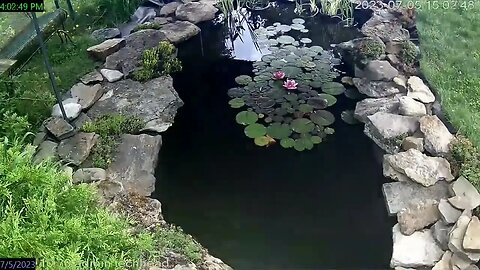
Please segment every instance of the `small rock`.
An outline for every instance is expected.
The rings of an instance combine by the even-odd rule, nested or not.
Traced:
[[[395,215],[399,211],[407,206],[409,202],[414,201],[425,201],[429,199],[438,201],[443,198],[448,198],[448,185],[445,181],[438,182],[434,185],[429,187],[425,187],[416,183],[408,181],[410,182],[398,182],[384,183],[382,186],[382,191],[386,202],[387,208],[389,215]]]
[[[414,117],[397,115],[389,113],[380,112],[367,117],[368,120],[365,126],[364,133],[374,141],[379,146],[388,153],[393,153],[398,152],[400,146],[403,140],[399,138],[403,136],[413,135],[418,128],[418,119]]]
[[[97,45],[87,48],[87,52],[95,58],[101,61],[105,61],[107,57],[115,52],[117,52],[120,48],[124,47],[126,43],[124,39],[120,38],[116,38],[114,39],[110,39],[103,42]]]
[[[123,77],[123,73],[117,70],[105,69],[101,69],[100,71],[102,75],[106,78],[108,82],[115,82],[121,80]]]
[[[438,209],[438,201],[432,200],[428,200],[424,201],[414,201],[409,203],[407,207],[398,212],[397,215],[398,223],[400,227],[400,231],[405,235],[410,235],[417,231],[422,229],[426,227],[431,224],[435,223],[440,217]]]
[[[97,71],[95,70],[83,76],[80,80],[83,83],[87,85],[90,84],[94,84],[99,83],[103,81],[103,76]]]
[[[164,223],[161,211],[161,204],[158,200],[150,198],[133,193],[122,193],[116,196],[115,195],[113,202],[110,206],[110,208],[117,212],[129,217],[138,225],[142,226],[144,228],[148,228],[155,225]]]
[[[66,116],[69,120],[72,120],[78,117],[82,109],[81,105],[77,103],[66,103],[66,104],[62,101]],[[52,109],[52,116],[55,117],[63,117],[59,104],[55,104]]]
[[[406,178],[423,185],[427,187],[433,185],[438,181],[443,180],[450,181],[454,179],[453,175],[451,174],[450,165],[446,159],[438,157],[430,157],[423,154],[419,151],[415,149],[409,149],[408,151],[399,153],[392,155],[388,154],[384,156],[384,176],[401,181],[405,181]]]
[[[34,139],[32,145],[37,146],[41,144],[41,143],[47,139],[47,137],[48,137],[46,132],[40,132],[36,134]]]
[[[438,207],[440,212],[441,217],[444,222],[448,224],[452,224],[456,223],[459,217],[461,216],[462,212],[459,210],[453,207],[446,199],[442,199],[440,202]]]
[[[160,31],[164,33],[169,42],[176,44],[187,40],[201,32],[200,31],[200,28],[193,24],[187,21],[178,21],[164,25]]]
[[[396,55],[392,54],[387,54],[387,58],[390,63],[395,66],[396,64],[397,66],[400,62],[399,58]]]
[[[178,2],[171,2],[169,3],[168,3],[161,8],[160,13],[161,16],[167,16],[174,15],[176,10],[177,10],[178,6],[179,6],[182,4]]]
[[[407,96],[424,103],[431,103],[435,101],[435,97],[433,93],[431,91],[428,86],[425,85],[422,79],[416,76],[411,76],[408,80],[407,82],[408,86],[408,91]]]
[[[443,255],[440,261],[438,261],[432,269],[433,270],[453,270],[450,265],[450,263],[452,256],[452,252],[447,250]]]
[[[394,78],[393,77],[393,82],[403,89],[407,89],[407,81],[405,77],[403,76],[398,76]]]
[[[100,168],[81,168],[74,173],[73,178],[73,183],[88,183],[106,180],[107,176],[105,170]]]
[[[448,243],[449,237],[448,235],[452,227],[445,224],[442,220],[438,220],[431,228],[433,236],[437,242],[443,250],[448,250]]]
[[[457,179],[452,186],[453,192],[454,190],[455,197],[449,198],[449,202],[455,207],[459,209],[474,209],[480,205],[480,196],[479,191],[464,177],[462,176]]]
[[[102,204],[103,203],[110,203],[111,199],[112,201],[116,195],[122,193],[124,190],[122,183],[121,183],[117,181],[106,180],[102,180],[104,181],[93,182],[92,185],[96,186],[101,199]]]
[[[401,233],[398,223],[393,228],[393,251],[392,258],[390,262],[390,267],[395,267],[399,266],[404,267],[412,267],[412,268],[428,266],[434,266],[440,259],[444,253],[435,241],[430,230],[418,231],[409,236],[406,236]]]
[[[463,248],[468,252],[473,252],[480,253],[480,222],[478,218],[479,217],[473,216],[466,230],[465,236],[463,240]]]
[[[364,123],[368,122],[368,117],[377,113],[382,112],[395,114],[398,110],[399,105],[399,101],[397,97],[387,97],[385,98],[367,98],[357,102],[354,114],[355,118]]]
[[[44,141],[38,146],[38,150],[33,159],[33,163],[37,164],[43,161],[50,160],[55,161],[57,158],[57,150],[58,144],[54,142],[50,141]]]
[[[60,117],[51,117],[46,120],[45,119],[44,125],[47,130],[54,136],[59,140],[62,140],[66,138],[70,137],[74,135],[74,127],[62,118]]]
[[[101,85],[97,84],[92,86],[86,85],[82,83],[77,83],[71,88],[70,92],[73,98],[78,98],[79,102],[78,102],[82,107],[83,110],[90,108],[101,96],[103,94]]]
[[[78,133],[74,136],[60,142],[58,149],[58,154],[61,159],[74,165],[79,166],[89,155],[92,148],[95,144],[97,140],[98,136],[94,133]]]
[[[102,42],[108,39],[116,38],[121,36],[121,33],[119,29],[117,28],[106,28],[102,29],[99,29],[92,32],[91,37],[99,42]]]
[[[451,142],[454,137],[440,119],[436,116],[424,116],[419,120],[420,126],[420,130],[423,134],[425,138],[425,148],[430,154],[438,156],[447,154],[449,151],[449,146]]]
[[[410,97],[406,96],[403,96],[399,98],[399,110],[400,114],[407,116],[422,116],[427,114],[426,108],[424,104],[420,102],[416,101]]]
[[[353,78],[348,76],[344,76],[346,77],[342,77],[341,80],[342,83],[348,85],[352,86],[354,85]]]
[[[200,22],[207,21],[214,19],[215,15],[218,10],[217,8],[210,4],[202,2],[191,2],[189,3],[183,4],[177,7],[175,14],[176,18],[180,20],[190,21],[192,23],[196,24]]]
[[[365,79],[353,78],[353,83],[360,93],[367,95],[367,96],[377,98],[382,97],[386,97],[401,93],[401,89],[398,88],[396,84],[392,82],[376,81],[372,81]]]
[[[424,143],[423,138],[413,137],[414,136],[409,136],[405,138],[402,143],[402,149],[406,151],[410,149],[415,149],[421,152],[425,151],[424,150]]]
[[[363,72],[365,77],[370,80],[377,81],[391,81],[395,77],[398,75],[398,70],[393,67],[388,61],[380,60],[373,60],[368,63]]]

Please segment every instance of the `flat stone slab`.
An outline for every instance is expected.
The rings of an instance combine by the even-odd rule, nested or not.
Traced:
[[[402,89],[399,88],[397,84],[393,82],[375,81],[370,81],[366,79],[353,78],[353,83],[360,93],[364,94],[370,97],[376,98],[392,96],[393,95],[403,93]]]
[[[107,114],[120,114],[130,116],[135,116],[143,119],[146,125],[144,130],[148,130],[160,133],[168,129],[173,123],[177,109],[183,105],[183,101],[179,97],[172,85],[173,82],[171,76],[163,76],[142,84],[142,83],[128,79],[113,83],[106,84],[104,87],[106,93],[102,99],[95,103],[87,113],[93,120]]]
[[[115,155],[114,160],[107,170],[108,178],[111,180],[121,182],[125,190],[134,192],[144,196],[149,196],[155,189],[155,179],[154,174],[158,159],[158,154],[160,150],[162,141],[160,135],[152,136],[143,134],[141,135],[124,135]]]
[[[160,15],[163,16],[167,16],[174,15],[176,10],[182,3],[173,1],[175,2],[166,3],[160,10]]]
[[[92,46],[87,49],[87,51],[90,55],[98,60],[103,61],[110,55],[115,52],[119,50],[120,48],[124,47],[126,43],[124,39],[120,38],[113,38],[115,39],[110,39],[106,40],[99,44]]]
[[[454,207],[445,199],[441,199],[439,204],[438,206],[442,220],[447,224],[452,224],[456,223],[459,217],[461,216],[462,212]]]
[[[61,159],[66,162],[78,166],[82,164],[86,160],[89,155],[91,150],[95,144],[97,140],[98,136],[94,133],[78,133],[74,136],[60,142],[58,149],[58,154]]]
[[[97,71],[95,70],[83,76],[80,80],[83,84],[89,85],[90,84],[94,84],[98,83],[103,82],[103,76]]]
[[[124,75],[123,73],[117,70],[109,69],[101,69],[100,72],[107,80],[107,81],[111,83],[116,82],[122,79]]]
[[[400,97],[399,102],[400,100],[399,107],[399,112],[401,115],[410,116],[423,116],[427,114],[427,112],[426,108],[424,104],[415,100],[410,97],[406,96],[402,96],[404,97]]]
[[[51,117],[44,121],[44,125],[47,130],[58,140],[62,140],[69,137],[74,135],[74,127],[62,118],[60,117]]]
[[[452,186],[453,192],[454,190],[455,197],[449,198],[449,202],[455,207],[459,209],[466,209],[470,210],[480,206],[480,193],[465,177],[461,176],[456,180]]]
[[[200,28],[194,24],[187,21],[178,21],[163,25],[160,31],[164,33],[168,41],[174,44],[177,44],[187,40],[196,35],[200,33]]]
[[[49,160],[53,160],[53,161],[57,159],[57,153],[58,143],[57,143],[50,141],[43,141],[38,147],[37,153],[35,155],[33,159],[33,163],[37,164],[43,161]]]
[[[83,168],[79,169],[74,173],[72,177],[73,179],[73,183],[88,183],[106,180],[107,176],[106,172],[104,169],[98,168]]]
[[[441,181],[430,187],[425,187],[419,184],[411,182],[398,182],[384,183],[382,186],[382,191],[386,202],[387,208],[389,215],[395,215],[402,209],[408,206],[408,202],[409,203],[414,200],[421,201],[425,201],[429,199],[434,200],[440,201],[440,199],[448,198],[449,194],[448,187],[448,183],[444,181]]]
[[[427,200],[423,201],[413,201],[408,204],[407,207],[401,210],[397,213],[397,217],[400,230],[404,235],[411,235],[416,231],[421,230],[430,225],[436,222],[440,217],[438,209],[438,201],[434,200]]]
[[[424,103],[431,103],[435,101],[435,97],[434,95],[427,85],[425,85],[425,84],[421,78],[415,76],[411,76],[407,82],[408,86],[407,90],[408,88],[407,96]]]
[[[453,253],[458,255],[461,259],[470,263],[477,263],[480,259],[480,253],[474,252],[469,252],[464,249],[463,244],[468,226],[472,218],[471,211],[466,210],[462,214],[453,228],[449,235],[449,239],[448,246]]]
[[[188,2],[190,3],[183,4],[177,7],[175,14],[176,18],[180,20],[189,21],[192,23],[196,24],[200,22],[207,21],[214,19],[215,15],[218,10],[212,5],[208,3],[202,2]]]
[[[108,39],[116,38],[121,36],[121,33],[119,29],[117,28],[105,28],[101,29],[98,29],[92,32],[91,37],[95,40],[102,42]]]
[[[380,60],[373,60],[368,63],[363,71],[364,76],[369,80],[376,81],[392,81],[395,77],[399,75],[398,70],[393,67],[388,61]]]
[[[78,99],[78,103],[82,106],[82,110],[85,110],[91,107],[103,94],[102,88],[100,84],[90,85],[86,85],[82,83],[77,83],[71,88],[70,92],[71,96]]]
[[[468,225],[466,231],[465,236],[463,240],[463,247],[466,251],[471,252],[475,252],[480,253],[480,222],[478,218],[479,217],[473,216]]]
[[[382,112],[395,114],[398,112],[399,102],[398,97],[394,96],[395,97],[375,98],[367,98],[357,102],[356,107],[354,113],[355,118],[360,121],[364,123],[368,122],[368,117],[377,113]]]

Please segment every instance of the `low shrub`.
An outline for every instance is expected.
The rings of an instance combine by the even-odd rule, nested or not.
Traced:
[[[399,56],[403,63],[404,63],[408,66],[414,66],[418,58],[418,53],[419,53],[418,49],[414,43],[409,40],[407,40],[402,42],[401,47],[399,54]]]
[[[452,160],[452,165],[457,167],[459,175],[462,175],[466,178],[480,191],[480,152],[478,148],[469,140],[465,137],[461,136],[457,136],[457,140],[454,141],[451,146],[451,153],[453,161]]]
[[[360,59],[356,59],[359,60],[374,60],[379,59],[384,53],[385,55],[385,48],[384,44],[379,41],[372,39],[365,39],[365,40],[361,42],[358,48],[357,54]]]
[[[145,50],[143,53],[142,67],[138,70],[133,73],[134,79],[140,81],[146,81],[152,79],[156,77],[173,73],[178,72],[182,70],[182,66],[180,61],[176,58],[175,53],[176,47],[170,43],[166,41],[161,41],[157,47],[150,49]]]
[[[200,244],[193,239],[190,235],[185,234],[181,228],[172,225],[161,229],[154,233],[154,238],[157,245],[157,249],[161,254],[165,254],[169,251],[173,251],[180,254],[184,255],[188,260],[194,263],[199,263],[203,256],[203,249]]]
[[[141,119],[134,117],[129,117],[121,115],[106,115],[101,117],[96,121],[84,124],[81,131],[88,132],[93,132],[99,135],[99,139],[92,151],[92,160],[95,167],[106,169],[113,160],[113,154],[120,140],[120,135],[125,134],[134,134],[139,132],[146,124]]]

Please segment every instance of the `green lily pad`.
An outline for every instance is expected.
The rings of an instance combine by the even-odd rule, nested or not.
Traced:
[[[322,142],[322,138],[319,136],[311,136],[310,140],[311,140],[313,144],[318,144]]]
[[[305,26],[302,24],[297,24],[295,23],[291,25],[291,28],[294,30],[300,30],[305,29]]]
[[[333,128],[327,127],[326,129],[325,127],[324,133],[328,135],[331,135],[335,133],[335,130]]]
[[[327,108],[329,104],[328,105],[328,100],[327,100],[323,98],[318,97],[315,97],[308,99],[307,102],[308,105],[312,106],[313,109],[323,109]]]
[[[300,112],[305,113],[309,113],[313,111],[313,106],[312,106],[308,104],[300,104],[298,108]]]
[[[236,83],[242,85],[247,85],[252,82],[252,78],[250,76],[246,75],[241,75],[237,77],[236,76],[235,81]]]
[[[309,140],[311,139],[305,138],[299,138],[295,140],[295,142],[294,149],[298,151],[311,150],[313,147],[313,143]]]
[[[322,84],[323,86],[323,81],[317,80],[313,80],[315,81],[312,81],[308,84],[312,87],[315,88],[321,88]]]
[[[306,44],[312,43],[312,40],[309,38],[303,38],[299,40],[301,41],[299,42]]]
[[[302,72],[301,68],[292,66],[285,66],[282,70],[288,78],[294,78],[298,76],[298,75],[302,73]]]
[[[258,146],[267,146],[270,142],[271,139],[269,137],[265,136],[262,136],[254,138],[254,143]]]
[[[310,132],[315,129],[315,124],[311,121],[309,119],[303,118],[297,118],[292,121],[290,125],[292,130],[298,133],[306,133]]]
[[[288,93],[284,95],[284,98],[289,101],[296,101],[298,99],[298,95],[294,93]]]
[[[255,138],[263,136],[266,134],[266,127],[261,124],[255,123],[247,126],[244,131],[245,135],[250,138]]]
[[[289,125],[287,124],[283,124],[277,122],[270,124],[267,128],[267,134],[271,137],[275,139],[283,139],[288,138],[291,134],[292,132]]]
[[[318,53],[322,53],[324,51],[322,47],[320,46],[315,46],[317,45],[309,47],[310,50],[315,52]]]
[[[336,82],[328,82],[323,85],[322,86],[322,91],[328,94],[334,95],[338,95],[342,94],[345,90],[345,88],[343,84]]]
[[[315,112],[310,115],[310,120],[311,118],[312,122],[318,125],[325,126],[331,125],[335,120],[335,118],[333,114],[327,111],[323,110],[320,110]]]
[[[354,116],[354,111],[352,110],[346,110],[341,113],[341,116],[342,120],[348,124],[350,124],[352,125],[360,123]]]
[[[328,105],[329,107],[334,105],[335,103],[336,105],[337,99],[335,97],[329,94],[323,94],[323,93],[318,95],[319,98],[327,100]]]
[[[305,28],[306,29],[300,29],[299,31],[302,33],[308,33],[309,31],[309,30]]]
[[[239,112],[236,116],[236,122],[242,125],[249,125],[254,123],[258,120],[258,116],[255,112],[249,111],[241,111],[243,112]]]
[[[233,108],[240,108],[244,106],[245,104],[244,100],[241,98],[235,98],[229,101],[229,105]]]
[[[295,24],[304,24],[305,22],[305,20],[301,18],[294,18],[293,20],[292,18],[292,23]]]
[[[283,35],[279,37],[278,36],[277,40],[279,43],[284,44],[291,44],[296,40],[292,37],[287,35]]]
[[[292,29],[291,26],[287,25],[280,25],[276,27],[276,31],[279,32],[284,32],[282,33],[288,32]]]
[[[280,145],[284,148],[292,148],[295,144],[295,143],[294,139],[290,138],[285,138],[280,141]]]
[[[346,97],[350,99],[357,100],[363,99],[364,95],[359,92],[358,89],[351,87],[348,88],[347,87],[344,93]]]

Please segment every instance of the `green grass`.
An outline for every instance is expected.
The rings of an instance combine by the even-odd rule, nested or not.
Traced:
[[[199,262],[203,255],[203,251],[200,245],[190,237],[175,227],[160,228],[154,233],[147,232],[131,233],[129,223],[126,218],[113,213],[98,205],[96,191],[93,187],[86,184],[72,185],[69,179],[54,163],[46,162],[36,165],[31,162],[34,149],[30,146],[25,147],[17,141],[10,143],[5,139],[0,145],[0,221],[0,257],[35,257],[41,269],[125,269],[124,264],[127,261],[137,262],[146,258],[159,260],[170,251],[175,251],[192,262]],[[94,264],[93,266],[85,267],[87,263]]]
[[[480,2],[476,1],[464,1],[475,3],[465,10],[459,7],[446,9],[417,9],[417,26],[420,38],[420,47],[422,55],[421,64],[421,69],[434,89],[440,94],[443,107],[449,120],[458,128],[459,132],[467,136],[475,145],[480,146],[480,33]],[[422,0],[425,7],[428,0]]]

